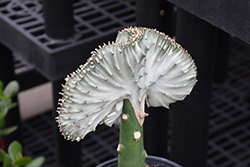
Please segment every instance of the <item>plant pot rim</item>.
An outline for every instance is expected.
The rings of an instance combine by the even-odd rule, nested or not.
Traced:
[[[155,162],[153,163],[158,162],[165,165],[169,165],[169,167],[183,167],[181,166],[176,163],[164,158],[156,156],[148,155],[146,159],[146,162]],[[111,159],[102,163],[102,164],[97,165],[96,167],[113,167],[113,165],[117,164],[118,158],[115,158]]]

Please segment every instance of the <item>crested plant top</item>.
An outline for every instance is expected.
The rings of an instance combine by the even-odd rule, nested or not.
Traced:
[[[85,64],[80,66],[77,70],[69,75],[65,78],[66,82],[63,86],[62,97],[59,101],[59,106],[57,111],[60,115],[56,118],[58,122],[60,130],[67,140],[78,141],[84,138],[87,133],[94,131],[97,125],[104,123],[110,127],[120,115],[122,111],[123,103],[123,99],[129,99],[134,107],[138,111],[137,115],[143,119],[146,114],[144,114],[144,101],[146,100],[148,106],[156,107],[161,106],[169,108],[169,104],[179,100],[183,100],[191,91],[197,81],[196,76],[197,73],[195,63],[189,54],[178,44],[172,39],[166,35],[153,29],[138,27],[132,27],[121,30],[118,34],[115,42],[105,44],[91,53],[92,55]]]

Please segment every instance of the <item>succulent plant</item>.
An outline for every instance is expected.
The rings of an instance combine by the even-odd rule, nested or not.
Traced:
[[[140,162],[133,166],[144,166],[145,154],[143,147],[143,141],[142,126],[144,121],[144,117],[148,115],[144,111],[144,105],[146,100],[147,106],[157,107],[162,106],[168,108],[170,104],[179,100],[183,100],[191,91],[197,81],[196,78],[197,73],[195,64],[189,53],[167,35],[156,30],[142,27],[130,27],[124,29],[118,33],[116,41],[106,44],[92,52],[92,56],[87,61],[87,62],[65,78],[66,82],[61,93],[62,97],[59,101],[59,106],[57,111],[59,115],[57,119],[61,133],[69,140],[74,141],[79,141],[84,138],[87,133],[94,131],[98,124],[104,124],[111,126],[117,118],[121,115],[120,128],[120,142],[117,150],[119,154],[119,166],[131,166],[130,161],[134,163],[132,159],[137,161],[139,156]]]
[[[8,148],[8,152],[7,154],[4,150],[0,149],[0,162],[2,162],[3,167],[41,167],[45,160],[45,158],[41,156],[36,158],[32,160],[31,158],[27,156],[23,156],[23,148],[21,144],[17,141],[13,141],[9,146]]]
[[[7,108],[5,107],[9,108],[13,107],[15,104],[16,106],[16,104],[12,102],[11,98],[15,96],[19,90],[19,83],[16,81],[15,80],[11,81],[4,87],[4,83],[0,80],[0,109]]]
[[[15,96],[19,90],[19,84],[17,81],[13,80],[7,84],[5,88],[4,89],[4,85],[2,81],[0,81],[0,137],[7,135],[8,135],[13,132],[18,128],[17,126],[13,126],[3,129],[3,128],[5,124],[5,118],[7,115],[9,110],[17,105],[14,101],[13,103],[11,98]]]

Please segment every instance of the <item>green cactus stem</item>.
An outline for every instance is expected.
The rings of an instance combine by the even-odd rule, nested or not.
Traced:
[[[123,108],[120,121],[119,123],[120,131],[119,144],[117,149],[118,155],[119,153],[118,160],[118,167],[130,167],[134,166],[139,167],[144,167],[145,160],[146,156],[146,151],[144,150],[143,139],[143,125],[142,127],[136,117],[134,109],[131,103],[128,99],[125,99],[124,102]]]

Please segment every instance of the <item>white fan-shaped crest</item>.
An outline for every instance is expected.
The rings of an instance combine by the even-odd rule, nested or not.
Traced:
[[[161,106],[168,108],[169,104],[179,100],[183,100],[191,91],[196,82],[196,67],[191,57],[180,45],[176,43],[170,38],[164,34],[152,29],[132,27],[123,30],[119,32],[115,43],[104,45],[95,50],[92,55],[88,60],[86,64],[80,66],[77,70],[65,78],[66,82],[63,86],[62,99],[59,100],[60,107],[58,109],[59,116],[57,118],[60,130],[67,139],[73,141],[83,139],[88,132],[94,131],[97,125],[104,123],[110,127],[121,113],[123,104],[123,99],[127,98],[132,102],[134,106],[140,110],[143,97],[146,95],[148,106],[152,106],[156,107]]]

